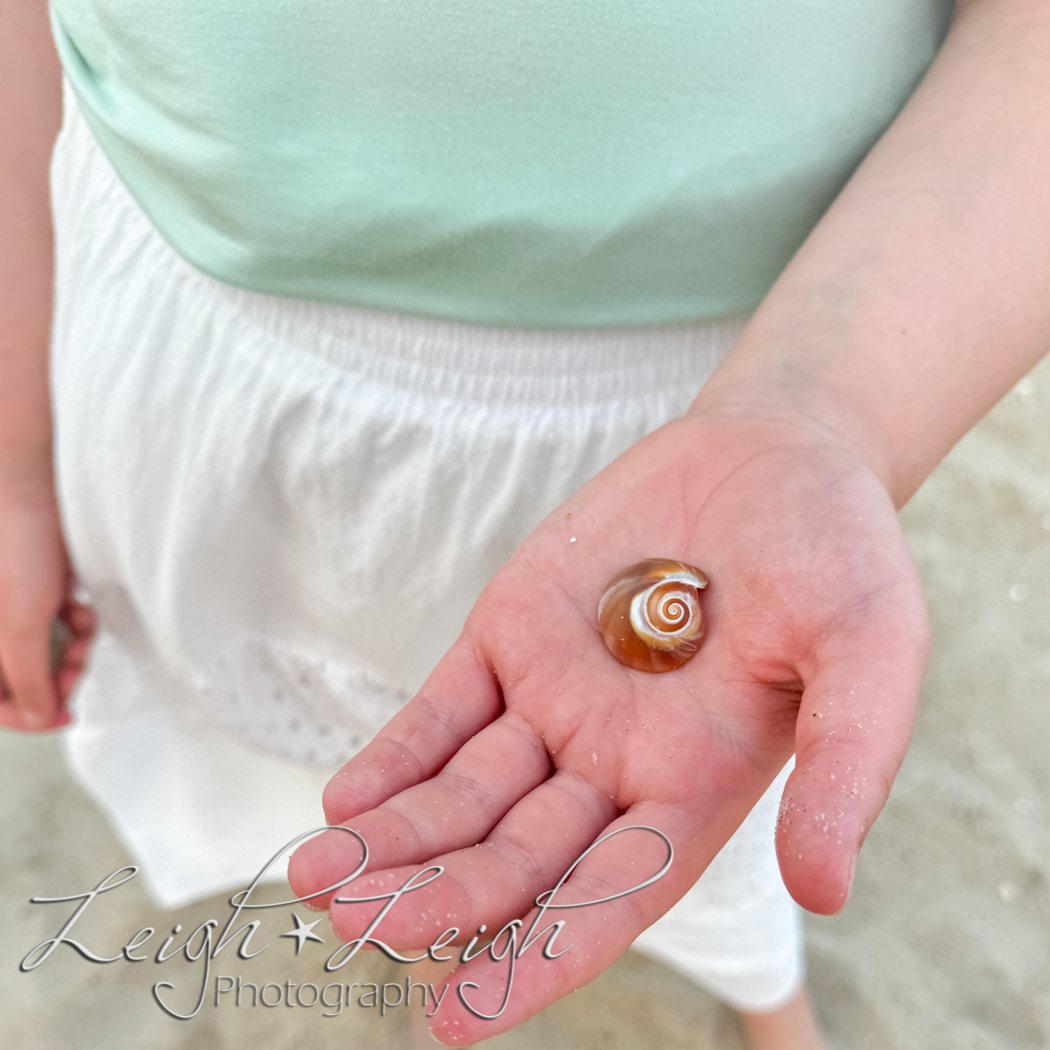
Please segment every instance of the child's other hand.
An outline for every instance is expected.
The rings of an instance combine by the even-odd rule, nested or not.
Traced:
[[[469,1015],[453,993],[432,1022],[442,1042],[468,1043],[511,1027],[603,971],[696,880],[794,750],[798,762],[786,788],[776,844],[786,885],[803,907],[829,914],[845,904],[859,847],[886,797],[906,747],[928,652],[928,624],[920,583],[887,491],[846,445],[798,425],[737,417],[691,416],[668,425],[631,449],[541,524],[486,587],[458,640],[415,699],[330,782],[324,799],[328,820],[360,830],[371,848],[370,872],[339,892],[358,896],[398,886],[421,864],[443,864],[443,876],[398,902],[374,935],[401,949],[425,947],[452,924],[469,936],[484,922],[490,935],[530,906],[598,836],[623,825],[648,825],[670,836],[676,855],[667,876],[639,893],[599,906],[548,914],[544,921],[568,920],[555,947],[574,946],[554,962],[541,957],[539,944],[520,959],[508,1008],[496,1022]],[[626,670],[609,655],[596,626],[596,607],[606,582],[624,567],[650,557],[677,559],[703,568],[711,582],[702,599],[708,636],[691,663],[662,675]],[[559,903],[600,898],[637,884],[661,866],[666,851],[654,836],[632,831],[604,843],[559,891]],[[297,894],[308,894],[343,878],[358,860],[350,836],[328,833],[302,846],[293,858],[290,877]],[[485,1013],[497,1010],[507,966],[485,956],[452,976],[479,984],[466,992]],[[344,940],[358,936],[379,906],[333,905],[331,922]]]
[[[71,689],[82,670],[96,623],[92,609],[76,601],[54,495],[46,490],[28,496],[21,485],[17,495],[0,491],[0,725],[14,729],[45,730],[62,727],[70,721],[65,705]],[[63,645],[52,646],[52,626],[56,616],[66,628]]]

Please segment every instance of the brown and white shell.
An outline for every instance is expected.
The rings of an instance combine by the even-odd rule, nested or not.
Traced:
[[[699,602],[699,592],[709,584],[705,572],[682,562],[664,559],[648,559],[626,568],[609,582],[598,604],[598,625],[609,652],[622,664],[637,670],[656,673],[672,670],[686,663],[697,651],[704,637],[705,624]]]

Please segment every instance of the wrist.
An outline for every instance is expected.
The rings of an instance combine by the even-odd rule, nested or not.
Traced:
[[[701,391],[688,410],[687,416],[735,418],[788,427],[819,442],[838,446],[872,472],[884,486],[899,509],[915,490],[894,462],[890,444],[883,439],[877,422],[865,412],[865,397],[856,395],[826,368],[816,369],[803,359],[779,366],[772,355],[760,357],[750,354],[744,346],[738,357],[736,350]]]
[[[13,309],[7,302],[0,314],[0,499],[25,501],[53,498],[53,435],[48,368],[50,315],[50,298],[44,295],[32,296],[26,294]]]

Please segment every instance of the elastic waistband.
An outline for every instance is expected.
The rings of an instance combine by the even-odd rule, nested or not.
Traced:
[[[333,364],[391,386],[426,390],[430,396],[490,403],[575,404],[639,399],[668,390],[698,390],[733,346],[747,319],[618,331],[541,331],[489,328],[339,306],[273,298],[237,290],[229,296],[232,305],[247,320],[281,342],[320,355]]]
[[[154,267],[168,268],[173,289],[189,281],[197,310],[216,313],[224,331],[238,320],[294,351],[319,356],[338,368],[386,385],[424,391],[430,396],[499,404],[575,404],[643,399],[668,390],[697,391],[735,343],[747,320],[741,317],[644,328],[558,331],[493,328],[266,295],[230,286],[192,267],[161,237],[122,182],[94,136],[67,81],[64,93],[64,124],[56,151],[77,170],[75,191],[105,203],[94,217],[96,234],[108,220],[147,239]]]

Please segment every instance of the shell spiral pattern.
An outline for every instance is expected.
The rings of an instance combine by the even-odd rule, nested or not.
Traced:
[[[703,639],[705,627],[698,594],[708,584],[707,577],[701,570],[681,562],[663,559],[648,559],[625,569],[609,582],[599,602],[598,611],[599,628],[608,649],[619,662],[634,669],[654,673],[669,671],[687,662],[697,651]]]

